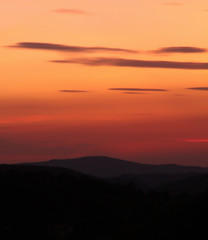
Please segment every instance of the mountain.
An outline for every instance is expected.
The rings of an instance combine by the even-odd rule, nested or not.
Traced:
[[[84,157],[71,159],[59,160],[57,159],[43,162],[25,163],[24,164],[38,165],[54,167],[59,167],[72,169],[72,170],[91,175],[93,176],[106,178],[110,177],[114,177],[125,174],[147,174],[158,173],[163,174],[196,173],[208,173],[208,169],[200,167],[192,166],[184,166],[171,164],[167,165],[156,165],[144,164],[133,162],[102,156],[95,156],[91,157]]]

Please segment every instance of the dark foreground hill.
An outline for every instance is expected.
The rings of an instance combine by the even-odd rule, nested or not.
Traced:
[[[200,176],[203,174],[197,173],[182,173],[174,174],[156,173],[152,173],[150,174],[126,174],[118,176],[118,177],[109,178],[105,179],[109,181],[109,182],[118,183],[122,185],[129,185],[127,184],[132,183],[139,189],[141,189],[145,191],[155,189],[162,187],[165,189],[167,188],[172,191],[176,192],[173,187],[174,185],[176,189],[178,185],[178,190],[177,194],[181,189],[183,193],[191,189],[191,185],[189,185],[189,189],[186,189],[185,186],[182,188],[180,182],[183,182],[186,178],[188,182],[189,180],[187,179],[192,179],[192,177]],[[198,190],[202,188],[198,186]]]
[[[125,174],[145,174],[160,173],[164,174],[193,173],[208,173],[208,169],[206,168],[190,166],[183,166],[171,164],[167,165],[159,165],[141,164],[139,163],[126,161],[108,157],[97,156],[93,157],[85,157],[73,159],[57,160],[53,160],[42,162],[31,163],[29,164],[57,167],[62,167],[67,168],[87,174],[94,176],[101,177],[114,177]]]
[[[111,184],[104,181],[71,171],[64,169],[60,169],[38,166],[6,166],[4,165],[0,167],[0,189],[1,193],[0,204],[1,210],[0,221],[0,233],[1,239],[25,239],[64,240],[68,239],[75,240],[126,240],[149,239],[154,240],[161,239],[168,240],[196,238],[194,239],[201,239],[207,234],[208,196],[208,190],[199,195],[191,196],[186,194],[172,195],[165,191],[152,191],[145,193],[136,189],[133,185],[123,186]]]
[[[208,174],[201,174],[203,175],[189,176],[191,177],[181,179],[176,181],[168,182],[164,183],[160,185],[160,189],[166,190],[172,193],[173,194],[187,193],[193,195],[195,195],[203,192],[207,190],[208,188]]]
[[[126,175],[122,175],[118,177],[106,179],[110,182],[120,184],[126,186],[131,183],[132,184],[138,189],[142,189],[144,191],[157,190],[162,191],[160,190],[166,191],[170,193],[175,195],[183,193],[194,195],[202,193],[208,189],[208,174],[200,174],[189,173],[185,174],[154,174],[136,175],[132,174]]]

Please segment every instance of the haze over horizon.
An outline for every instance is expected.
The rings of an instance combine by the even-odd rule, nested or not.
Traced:
[[[208,166],[208,44],[208,34],[206,24],[208,20],[208,2],[204,0],[161,1],[157,0],[98,0],[50,0],[34,1],[18,0],[9,0],[0,2],[0,12],[2,19],[0,26],[1,41],[0,46],[1,83],[0,94],[0,163],[12,163],[73,158],[84,156],[108,156],[148,164],[173,164],[203,166]]]

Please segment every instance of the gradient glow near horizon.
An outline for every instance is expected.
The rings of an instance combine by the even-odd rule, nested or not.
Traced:
[[[138,162],[160,164],[176,163],[186,165],[208,165],[208,35],[207,27],[208,19],[208,2],[203,0],[160,1],[156,0],[42,0],[9,0],[0,2],[0,12],[2,20],[0,24],[1,45],[0,50],[0,163],[9,163],[47,160],[53,158],[68,158],[92,155],[105,155]]]

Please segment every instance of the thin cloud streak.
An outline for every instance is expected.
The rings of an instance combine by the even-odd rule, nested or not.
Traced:
[[[157,50],[151,51],[154,53],[159,53],[157,54],[166,53],[203,53],[207,52],[207,49],[203,48],[195,47],[181,46],[177,46],[179,47],[169,47],[161,48]]]
[[[79,64],[91,66],[107,66],[124,67],[145,68],[156,68],[173,69],[177,69],[198,70],[208,70],[208,64],[206,61],[205,63],[201,62],[186,62],[166,61],[159,61],[139,60],[134,59],[114,58],[81,58],[83,59],[63,60],[52,60],[49,62],[56,63],[60,63]]]
[[[53,12],[61,14],[67,14],[82,15],[95,15],[91,13],[89,13],[89,12],[78,9],[70,9],[60,8],[62,9],[57,9],[53,10]]]
[[[88,93],[91,91],[79,90],[59,90],[59,92],[66,93]]]
[[[0,124],[11,124],[16,123],[14,124],[23,123],[29,123],[44,122],[52,119],[52,117],[45,115],[29,115],[31,116],[26,116],[13,118],[4,120],[0,120]]]
[[[184,139],[185,142],[194,143],[208,143],[208,139]]]
[[[146,93],[140,92],[122,92],[123,94],[136,95],[144,94]]]
[[[169,91],[166,89],[155,89],[141,88],[110,88],[107,90],[116,91],[128,91],[126,92],[130,93],[138,91],[142,91],[140,92],[147,91],[154,91],[158,92],[158,91],[162,92],[160,91],[164,92],[165,91]],[[131,91],[133,92],[130,92]]]
[[[208,87],[194,87],[192,88],[187,88],[185,89],[192,90],[204,91],[208,91]]]
[[[14,48],[28,49],[47,50],[59,51],[68,52],[80,52],[84,53],[105,52],[114,52],[133,53],[137,53],[137,51],[133,50],[126,49],[120,48],[99,47],[92,47],[74,46],[66,45],[49,43],[37,42],[20,42],[13,45],[7,47]]]

